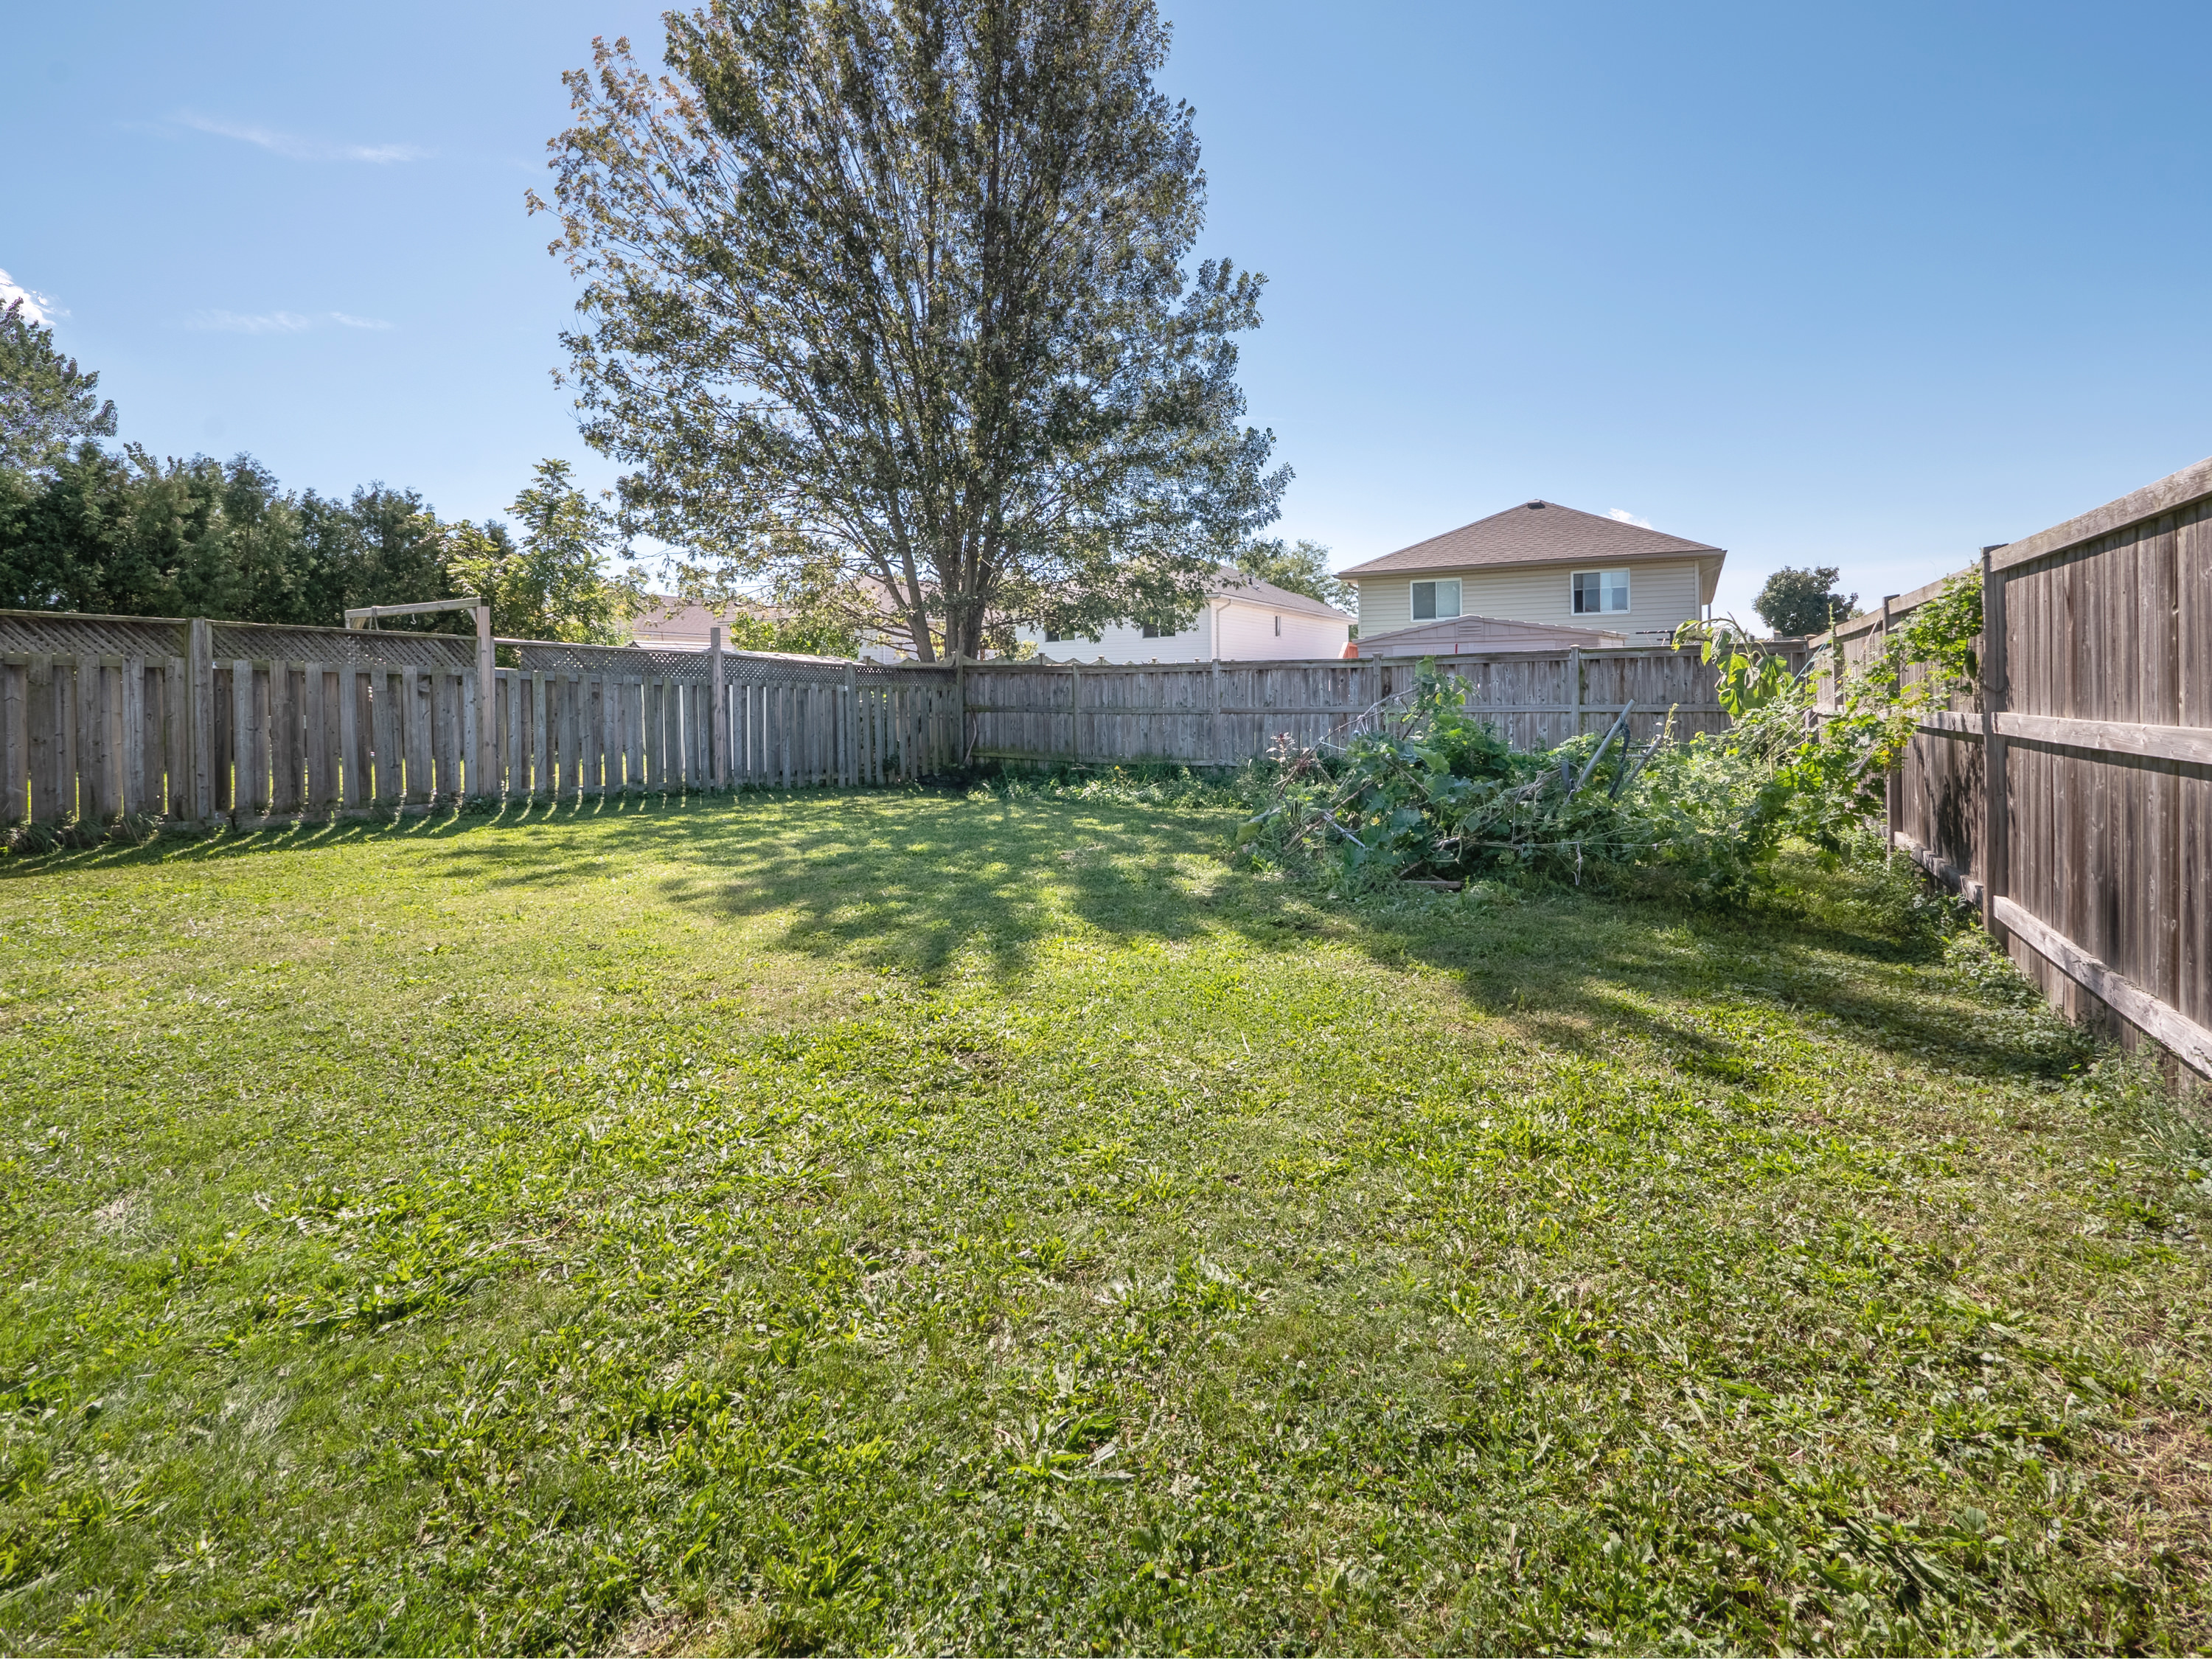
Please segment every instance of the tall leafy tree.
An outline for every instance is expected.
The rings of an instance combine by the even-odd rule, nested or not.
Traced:
[[[562,463],[545,463],[514,506],[524,528],[520,545],[503,524],[444,524],[416,493],[374,483],[343,497],[289,493],[252,457],[159,460],[135,445],[117,454],[86,442],[41,476],[0,468],[0,606],[334,625],[348,607],[489,593],[501,632],[537,637],[615,641],[636,590],[634,580],[607,574],[601,560],[614,535],[609,514],[570,486]],[[391,619],[384,626],[466,633],[472,625],[465,615]]]
[[[351,607],[457,597],[463,592],[448,568],[451,550],[448,529],[417,492],[377,483],[355,489],[348,499],[304,493],[299,505],[308,574],[301,585],[301,620],[329,625]],[[380,624],[450,632],[471,632],[473,623],[465,616],[448,613],[428,618],[392,618]]]
[[[1280,539],[1255,541],[1238,554],[1235,565],[1243,574],[1346,611],[1357,611],[1355,590],[1328,570],[1329,548],[1311,539],[1302,538],[1286,546]]]
[[[206,457],[160,460],[136,444],[115,453],[86,441],[40,476],[0,469],[0,606],[332,625],[348,606],[452,597],[444,528],[417,495],[379,485],[355,491],[350,501],[285,492],[268,469],[245,454],[224,464]],[[434,619],[439,626],[465,629],[465,620]]]
[[[73,439],[113,435],[118,427],[114,404],[97,398],[98,373],[81,371],[75,358],[63,356],[55,346],[52,329],[41,324],[18,297],[0,312],[0,466],[30,471],[48,469],[66,453]]]
[[[1169,39],[1149,0],[715,0],[700,13],[668,15],[665,77],[650,78],[620,40],[568,78],[577,122],[553,142],[560,252],[582,280],[583,327],[566,337],[588,441],[628,465],[623,501],[641,526],[724,567],[738,583],[857,595],[902,622],[917,655],[974,651],[1015,619],[1080,632],[1115,618],[1172,621],[1194,614],[1208,579],[1274,512],[1288,472],[1267,471],[1273,434],[1244,427],[1233,336],[1258,324],[1261,277],[1214,262],[1183,269],[1203,220],[1204,185],[1191,112],[1153,88]]]
[[[1856,614],[1857,595],[1838,592],[1840,569],[1831,566],[1804,568],[1784,567],[1771,574],[1753,603],[1755,610],[1773,632],[1780,635],[1808,635],[1820,633]]]
[[[205,457],[161,462],[136,445],[115,454],[88,441],[53,464],[41,478],[23,477],[20,506],[0,531],[0,601],[15,605],[119,614],[199,615],[289,621],[289,594],[297,576],[297,518],[268,474],[246,457],[226,465]]]
[[[609,557],[620,536],[611,514],[571,483],[568,463],[550,459],[538,464],[532,483],[520,492],[510,509],[520,527],[520,544],[501,524],[452,526],[447,569],[463,590],[482,596],[491,607],[494,632],[506,636],[606,643],[620,643],[628,638],[620,625],[644,598],[635,576],[610,574]]]

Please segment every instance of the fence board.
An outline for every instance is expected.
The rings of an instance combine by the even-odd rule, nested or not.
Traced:
[[[641,789],[641,767],[642,737],[642,721],[639,702],[641,683],[625,676],[613,685],[616,695],[616,718],[613,740],[618,752],[622,786],[626,793]]]
[[[486,787],[483,774],[486,758],[481,750],[484,722],[480,702],[485,692],[473,667],[457,676],[456,705],[460,725],[459,740],[461,759],[461,784],[457,794],[472,797],[496,793]]]
[[[527,731],[528,682],[514,670],[501,670],[499,673],[503,715],[501,757],[503,793],[510,796],[526,796],[528,793]]]
[[[335,671],[338,725],[337,781],[334,805],[347,811],[359,810],[368,804],[363,735],[364,677],[356,664],[340,664]]]
[[[534,671],[531,674],[531,720],[532,723],[530,793],[550,798],[553,793],[551,782],[550,719],[547,677],[543,672]]]
[[[308,805],[306,762],[307,736],[307,665],[272,662],[269,679],[272,762],[271,812],[279,815],[297,814]]]
[[[1981,711],[1926,720],[1911,742],[1901,774],[1899,837],[1930,852],[1948,880],[1981,890],[1992,927],[2055,1004],[2135,1043],[2148,1035],[2192,1066],[2212,1054],[2212,987],[2205,967],[2212,933],[2212,714],[2204,691],[2212,630],[2212,496],[2190,495],[2189,479],[2212,484],[2212,462],[2014,546],[1984,556],[1984,684],[1950,701]],[[1825,642],[1850,662],[1878,647],[1880,625],[1865,617],[1840,626]],[[1945,586],[1936,582],[1887,607],[1899,624]]]
[[[126,813],[137,814],[145,811],[147,797],[145,693],[146,673],[143,658],[134,653],[125,656],[120,672],[118,686],[119,698],[116,735],[121,773],[122,807]]]
[[[208,736],[211,769],[211,805],[216,813],[234,813],[266,799],[265,791],[257,788],[251,775],[252,712],[255,695],[253,666],[247,659],[227,659],[214,663],[210,691],[214,729]]]
[[[72,732],[77,758],[78,813],[95,822],[106,818],[112,807],[112,791],[107,776],[99,713],[101,706],[100,658],[88,653],[77,656],[73,663]]]
[[[59,769],[56,738],[56,686],[52,656],[42,653],[31,657],[26,666],[26,717],[29,765],[31,817],[37,821],[53,821],[62,817],[58,785]]]
[[[400,707],[404,769],[403,799],[410,805],[427,805],[432,800],[433,787],[429,672],[410,665],[403,672]]]
[[[301,672],[303,745],[307,782],[304,805],[310,812],[321,807],[331,794],[331,756],[324,740],[328,712],[328,691],[323,664],[311,660],[303,665]]]
[[[559,765],[562,796],[580,800],[584,787],[583,734],[585,728],[581,675],[573,672],[560,678],[562,698]]]
[[[166,811],[179,818],[190,816],[188,777],[190,743],[189,694],[185,659],[171,655],[164,661],[161,738],[166,793]]]
[[[30,735],[28,713],[29,663],[0,661],[0,823],[15,823],[31,817],[30,788]]]
[[[246,718],[252,746],[248,796],[231,809],[271,815],[283,810],[282,796],[289,674],[281,661],[258,666],[249,662],[246,689],[250,708]],[[237,722],[234,715],[229,726],[234,735]],[[240,694],[234,685],[231,695],[234,698]],[[234,775],[236,757],[232,757]]]

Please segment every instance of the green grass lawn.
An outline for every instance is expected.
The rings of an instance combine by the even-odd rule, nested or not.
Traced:
[[[325,829],[0,862],[0,1647],[12,1650],[1485,1650],[2203,1648],[2211,1473],[2202,1142],[2089,1052],[1969,935],[1944,936],[1894,873],[1824,876],[1804,861],[1752,914],[1730,917],[1585,894],[1416,896],[1352,909],[1224,860],[1234,813],[1123,801],[845,793]]]

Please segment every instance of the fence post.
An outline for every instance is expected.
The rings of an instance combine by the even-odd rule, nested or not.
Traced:
[[[1211,663],[1212,717],[1211,724],[1212,761],[1217,767],[1229,764],[1225,757],[1228,746],[1223,726],[1220,662],[1217,655]]]
[[[1898,765],[1889,769],[1885,777],[1885,836],[1889,852],[1894,854],[1901,805],[1901,776],[1903,766],[1910,756],[1911,740],[1908,737],[1905,753],[1899,758]],[[1888,641],[1891,628],[1891,600],[1897,596],[1884,596],[1882,602],[1881,629],[1881,650],[1886,658],[1888,653]]]
[[[1569,741],[1579,736],[1583,729],[1583,686],[1582,654],[1579,647],[1570,647],[1567,655],[1567,675],[1569,679],[1571,728],[1567,735]]]
[[[1983,866],[1982,919],[1985,932],[2002,949],[2008,944],[2008,933],[1995,915],[1995,902],[2008,892],[2009,871],[2009,809],[2006,738],[1997,731],[1996,715],[2008,701],[2006,641],[2005,575],[1993,566],[1993,548],[1982,552],[1983,641],[1981,690],[1984,808],[1982,840]]]
[[[480,797],[498,793],[496,787],[487,787],[482,769],[487,757],[496,754],[495,665],[490,607],[478,604],[473,611],[476,635],[476,678],[475,719],[472,723],[465,762],[468,793]]]
[[[955,675],[953,765],[963,769],[968,762],[967,715],[968,712],[965,692],[966,659],[963,653],[955,653]]]
[[[213,814],[215,740],[211,623],[206,617],[194,617],[188,623],[188,640],[191,775],[190,817],[202,823]]]
[[[1079,664],[1072,662],[1070,665],[1071,681],[1071,722],[1069,761],[1072,765],[1080,766],[1083,761],[1081,738],[1081,675]]]
[[[726,689],[724,684],[723,627],[717,623],[710,628],[709,652],[709,740],[711,753],[709,769],[711,783],[719,789],[728,782],[727,755],[729,751]]]
[[[855,667],[849,665],[844,668],[838,756],[841,785],[849,788],[860,782],[859,769],[857,675]]]

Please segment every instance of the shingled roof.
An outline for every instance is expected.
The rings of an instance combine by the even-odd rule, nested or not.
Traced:
[[[1620,562],[1686,556],[1723,556],[1726,550],[1536,499],[1336,574],[1352,581],[1367,575],[1492,566],[1579,562]]]
[[[1220,580],[1208,587],[1208,597],[1238,599],[1277,610],[1346,623],[1355,619],[1324,602],[1248,575],[1231,566],[1220,567]]]

